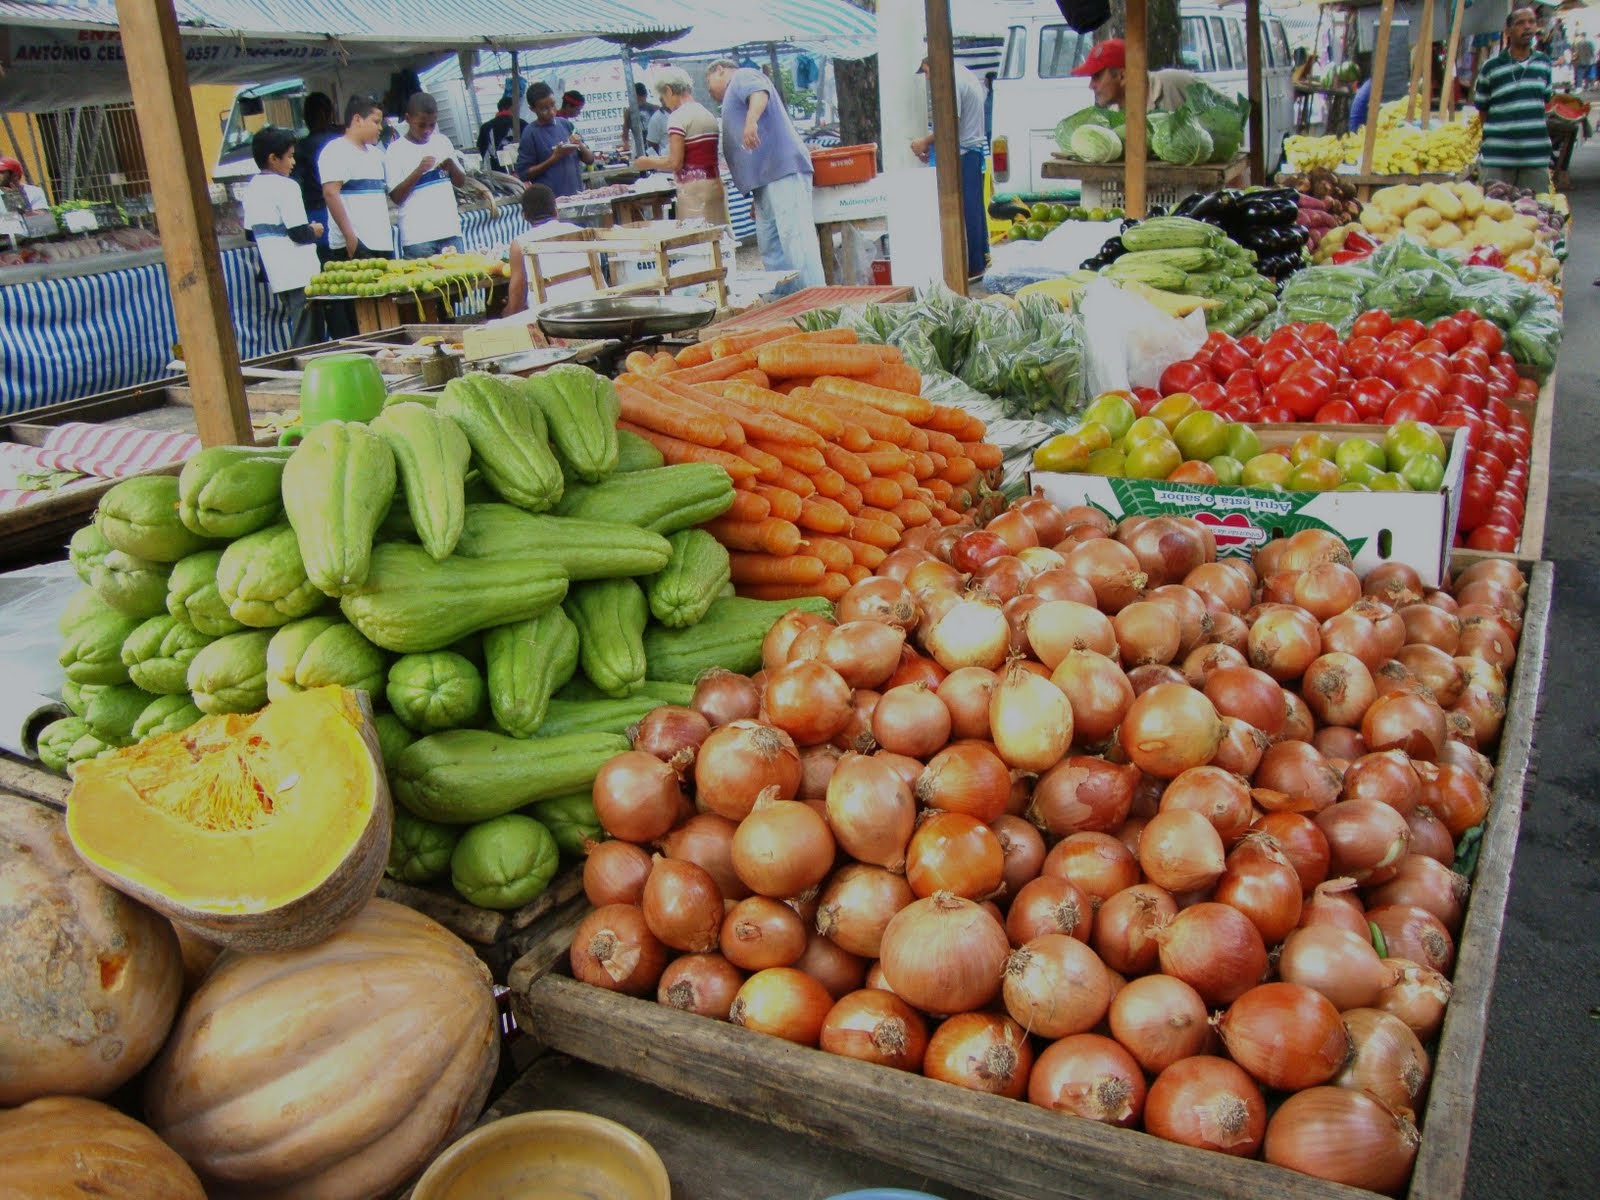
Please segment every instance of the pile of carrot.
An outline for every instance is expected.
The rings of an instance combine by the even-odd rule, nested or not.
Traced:
[[[1001,464],[1001,450],[984,442],[985,424],[960,408],[937,405],[920,394],[921,376],[893,347],[860,344],[850,329],[805,333],[786,326],[700,342],[673,356],[635,351],[616,382],[621,403],[620,427],[651,441],[670,463],[712,462],[725,468],[736,484],[735,505],[706,527],[731,551],[733,584],[742,595],[769,600],[819,594],[834,600],[883,562],[908,530],[932,524],[953,525],[973,502],[980,476]]]

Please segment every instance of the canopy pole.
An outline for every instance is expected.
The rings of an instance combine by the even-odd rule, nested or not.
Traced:
[[[117,0],[117,11],[131,89],[161,228],[166,270],[193,395],[196,423],[202,445],[253,444],[254,440],[221,265],[182,48],[172,0]]]
[[[967,248],[962,196],[960,135],[955,90],[952,29],[948,0],[925,0],[928,41],[928,76],[931,93],[943,272],[946,285],[958,294],[965,295],[967,291]]]
[[[1421,90],[1422,100],[1421,128],[1425,133],[1430,127],[1433,103],[1432,78],[1432,53],[1435,6],[1434,0],[1425,0],[1422,18],[1422,33],[1419,51],[1419,64],[1422,86]]]
[[[1125,124],[1125,161],[1124,210],[1130,218],[1143,219],[1147,210],[1147,153],[1148,61],[1146,30],[1146,0],[1129,0],[1126,6],[1125,41],[1125,81],[1124,102]]]
[[[1247,52],[1247,96],[1264,98],[1262,53],[1263,41],[1260,6],[1262,0],[1247,0],[1245,8]],[[1266,164],[1265,129],[1261,104],[1252,98],[1248,116],[1249,163],[1250,181],[1258,185],[1266,183]]]
[[[1383,95],[1383,84],[1389,52],[1395,0],[1382,0],[1372,71],[1372,83],[1360,170],[1361,176],[1370,176],[1372,172],[1376,138]]]
[[[645,129],[638,103],[635,88],[632,48],[624,43],[622,60],[628,115],[628,124],[632,134],[632,140],[636,155],[644,155],[648,152],[644,139]]]
[[[771,81],[775,92],[787,110],[789,99],[783,86],[779,59],[776,44],[770,41],[767,45],[768,53],[768,61]]]
[[[477,57],[477,50],[465,50],[458,53],[458,66],[464,82],[469,113],[473,126],[474,136],[483,123],[483,119],[475,85],[475,76]],[[484,168],[488,168],[491,164],[485,163]]]
[[[1454,115],[1456,98],[1457,64],[1460,47],[1460,37],[1466,0],[1456,0],[1448,40],[1443,89],[1441,113],[1444,121],[1449,122]]]
[[[511,72],[510,78],[512,93],[513,135],[519,142],[523,129],[523,123],[521,113],[523,102],[523,90],[519,74],[518,51],[514,49],[510,52]]]

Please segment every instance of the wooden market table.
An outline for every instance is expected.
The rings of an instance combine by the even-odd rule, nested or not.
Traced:
[[[1524,504],[1524,518],[1518,545],[1514,552],[1481,551],[1461,548],[1452,551],[1451,568],[1457,571],[1473,562],[1487,558],[1503,558],[1525,563],[1537,562],[1542,557],[1549,494],[1553,428],[1555,414],[1556,372],[1554,368],[1541,386],[1537,399],[1531,406],[1525,401],[1510,401],[1511,409],[1529,414],[1533,420],[1529,460],[1528,489]]]
[[[1146,163],[1147,205],[1169,208],[1193,191],[1211,191],[1244,183],[1249,171],[1249,155],[1240,153],[1227,163],[1184,166],[1153,160]],[[1087,208],[1124,207],[1124,186],[1127,164],[1123,162],[1096,164],[1069,158],[1057,151],[1039,169],[1045,179],[1078,180],[1081,186],[1080,205]]]
[[[444,298],[437,293],[416,295],[407,292],[377,297],[313,297],[313,302],[347,301],[354,306],[358,332],[367,335],[409,324],[439,324],[449,321],[452,315]],[[474,289],[488,293],[483,311],[474,315],[473,320],[482,320],[485,313],[492,314],[503,308],[508,295],[509,281],[495,278]]]

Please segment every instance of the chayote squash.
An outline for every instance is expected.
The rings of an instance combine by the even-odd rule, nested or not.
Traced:
[[[463,530],[455,552],[463,558],[536,558],[558,563],[571,580],[651,575],[668,564],[672,548],[663,536],[627,524],[531,514],[509,504],[474,504],[467,507]]]
[[[386,442],[393,454],[405,499],[404,505],[424,549],[438,562],[452,553],[461,533],[465,509],[465,478],[472,450],[459,424],[418,403],[387,406],[369,425]]]
[[[552,693],[572,677],[579,659],[579,632],[559,605],[534,618],[490,629],[483,634],[489,699],[495,722],[513,737],[532,737],[542,722]]]
[[[191,662],[188,674],[188,684],[195,703],[204,713],[210,714],[255,712],[267,705],[266,653],[273,634],[266,630],[247,630],[220,638],[203,648]]]
[[[126,554],[153,562],[172,563],[205,547],[209,540],[184,526],[179,516],[179,481],[173,475],[146,475],[123,480],[108,490],[101,498],[95,514],[95,525],[110,546]]]
[[[731,561],[728,551],[706,529],[679,530],[668,539],[672,547],[672,558],[664,569],[643,581],[651,612],[658,622],[670,628],[682,628],[698,623],[731,580]]]
[[[141,741],[162,733],[183,731],[202,718],[203,714],[188,695],[162,695],[146,706],[133,725],[132,734],[134,741]]]
[[[579,633],[580,664],[585,675],[606,695],[622,699],[642,687],[646,674],[643,634],[650,617],[645,594],[633,579],[609,579],[581,582],[572,586],[563,607]]]
[[[716,464],[692,462],[615,474],[598,484],[574,486],[566,491],[555,510],[557,515],[588,520],[624,523],[664,535],[709,521],[725,512],[734,503],[734,490],[729,474]]]
[[[519,385],[482,373],[473,373],[447,382],[437,411],[457,423],[464,432],[472,448],[474,460],[484,479],[501,498],[533,513],[549,510],[561,499],[564,486],[560,465],[551,449],[545,417],[539,407],[523,393]]]
[[[103,601],[92,587],[85,586],[73,593],[58,618],[57,627],[62,636],[88,619],[114,613],[117,611]]]
[[[133,733],[135,724],[145,709],[157,696],[129,684],[108,687],[99,692],[89,704],[85,716],[90,732],[103,741],[115,746],[126,746],[136,740]]]
[[[115,751],[118,747],[101,739],[91,731],[87,731],[78,738],[68,750],[66,758],[66,767],[69,777],[75,774],[73,768],[80,763]]]
[[[630,748],[626,738],[618,734],[588,733],[520,740],[482,729],[454,729],[420,738],[405,749],[391,766],[390,778],[395,800],[417,816],[450,824],[471,824],[508,813],[532,803],[591,787],[598,771],[612,757]]]
[[[118,550],[111,550],[92,571],[91,585],[106,604],[125,615],[142,619],[157,615],[165,610],[171,565],[137,557]]]
[[[224,551],[216,572],[218,594],[233,618],[249,628],[275,628],[315,612],[324,605],[326,597],[308,578],[296,532],[289,524],[280,524],[252,533],[230,544]]]
[[[80,580],[86,584],[91,583],[93,570],[113,548],[95,525],[91,524],[79,529],[70,540],[68,548],[69,560]]]
[[[540,802],[532,806],[529,813],[551,832],[563,854],[576,858],[584,857],[586,843],[604,840],[605,835],[595,811],[590,791],[582,791]]]
[[[522,381],[523,391],[538,405],[544,416],[553,448],[563,468],[584,482],[595,483],[611,475],[617,468],[619,453],[617,424],[621,407],[614,383],[585,366],[561,363]]]
[[[87,722],[80,716],[68,716],[50,723],[41,730],[36,741],[36,751],[42,764],[53,771],[65,772],[68,764],[68,756],[73,745],[89,732]]]
[[[384,648],[405,654],[438,650],[477,630],[535,617],[561,601],[568,584],[562,569],[547,562],[518,559],[463,559],[456,555],[439,564],[420,547],[402,543],[384,543],[373,548],[370,572],[363,586],[340,600],[343,615],[371,641]]]
[[[527,904],[545,891],[559,866],[559,850],[552,834],[535,819],[512,812],[472,826],[463,833],[450,858],[451,882],[457,892],[470,903],[484,908],[511,909]]]
[[[194,656],[214,639],[168,615],[147,619],[131,633],[121,648],[121,657],[132,683],[147,692],[157,695],[188,695],[187,672]]]
[[[190,556],[175,564],[168,582],[166,609],[169,614],[209,636],[218,637],[241,631],[246,627],[231,616],[217,586],[217,573],[223,550],[207,550]]]
[[[366,426],[353,422],[329,421],[315,427],[295,449],[284,470],[282,487],[285,510],[296,534],[306,574],[314,586],[330,596],[348,595],[366,583],[375,533],[393,502],[397,485],[394,456],[383,439]]]
[[[214,446],[201,451],[187,460],[178,478],[178,515],[184,526],[196,534],[214,538],[236,539],[280,521],[283,513],[281,479],[292,449],[239,446]]]
[[[386,686],[386,696],[391,709],[409,728],[424,734],[467,725],[478,715],[485,698],[484,681],[477,668],[466,657],[447,651],[403,655],[391,665]]]
[[[614,473],[623,473],[658,468],[666,465],[664,456],[658,448],[644,437],[626,430],[618,430],[617,434],[619,455]]]
[[[57,659],[69,680],[81,684],[117,685],[129,683],[128,671],[121,657],[122,645],[141,623],[140,619],[112,611],[83,621],[73,627],[64,637]]]
[[[390,712],[384,712],[376,715],[373,720],[377,735],[381,755],[385,764],[393,764],[404,749],[416,740],[416,735],[401,722],[399,718]],[[397,815],[402,810],[396,809]]]
[[[390,877],[412,884],[423,884],[439,879],[449,872],[451,856],[461,836],[460,828],[427,821],[397,807],[394,814],[386,871]]]
[[[336,685],[378,696],[384,687],[388,656],[337,615],[309,617],[278,628],[269,644],[267,659],[269,700],[274,702],[293,693],[315,687]]]
[[[62,699],[74,716],[83,716],[95,695],[107,685],[95,684],[82,684],[68,679],[63,682],[61,691]]]

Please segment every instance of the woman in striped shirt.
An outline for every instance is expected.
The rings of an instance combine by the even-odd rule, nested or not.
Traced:
[[[1533,8],[1519,6],[1508,15],[1505,26],[1505,49],[1483,65],[1477,76],[1474,101],[1483,118],[1483,135],[1478,174],[1481,184],[1499,180],[1540,194],[1551,190],[1550,163],[1551,143],[1546,123],[1546,104],[1552,95],[1551,60],[1533,48],[1539,22]]]
[[[720,128],[716,117],[694,98],[692,79],[682,68],[662,68],[653,73],[654,90],[669,114],[666,150],[661,156],[641,156],[632,161],[637,170],[660,170],[673,172],[677,188],[677,215],[679,219],[703,218],[710,224],[728,226],[730,222],[719,166]]]

